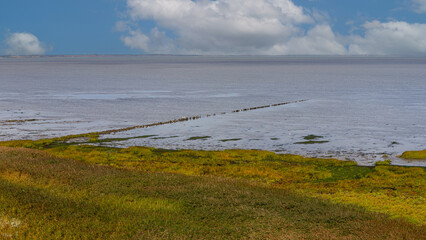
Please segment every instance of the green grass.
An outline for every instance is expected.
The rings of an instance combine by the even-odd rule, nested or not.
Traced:
[[[223,139],[218,141],[224,142],[233,141],[238,141],[242,139],[240,138],[235,138],[231,139]]]
[[[324,141],[317,140],[315,139],[320,139],[324,137],[322,136],[314,135],[310,134],[310,135],[305,136],[302,138],[308,141],[295,142],[294,144],[308,144],[306,145],[313,144],[320,144],[330,142],[328,141],[322,140]]]
[[[324,138],[322,137],[324,136],[312,135],[313,134],[302,137],[306,140],[312,140],[320,138]]]
[[[391,160],[389,159],[385,159],[387,160],[379,161],[375,162],[375,165],[378,166],[387,166],[391,164]]]
[[[193,136],[195,137],[191,137],[185,140],[186,141],[201,140],[205,140],[211,138],[211,136]]]
[[[166,137],[153,137],[150,139],[158,140],[165,139],[176,138],[180,136],[168,136]]]
[[[336,205],[352,206],[373,214],[384,214],[389,218],[424,227],[426,223],[426,177],[425,168],[389,166],[386,161],[374,167],[359,167],[355,162],[332,159],[307,158],[295,155],[277,154],[268,151],[250,150],[202,151],[160,149],[144,147],[116,148],[78,144],[81,139],[93,144],[101,143],[96,134],[84,134],[51,139],[45,139],[34,141],[27,140],[0,142],[0,146],[33,148],[42,149],[57,157],[72,159],[91,164],[106,166],[153,174],[180,174],[193,177],[226,179],[245,182],[250,185],[258,184],[267,189],[280,189],[291,195],[296,195],[301,198],[314,199]],[[4,215],[4,221],[13,222],[16,216]],[[310,235],[303,231],[296,238],[305,238]],[[161,238],[170,238],[169,234],[155,237]],[[339,239],[347,235],[337,235]],[[218,239],[229,239],[223,236]],[[190,238],[186,234],[184,239]]]
[[[0,142],[2,146],[22,147],[43,149],[59,157],[70,158],[90,163],[106,165],[122,168],[151,172],[161,172],[176,173],[188,175],[204,175],[247,179],[268,184],[272,187],[287,189],[307,196],[326,199],[338,203],[350,204],[363,207],[370,211],[384,213],[393,218],[402,218],[417,224],[426,224],[426,193],[425,189],[426,183],[425,168],[386,166],[377,166],[373,168],[359,167],[355,162],[332,159],[306,158],[295,155],[277,154],[267,151],[249,150],[204,151],[159,149],[143,147],[134,147],[122,149],[106,147],[64,144],[62,139],[32,140]],[[96,143],[96,138],[92,137],[91,143]]]
[[[0,147],[0,238],[11,239],[423,239],[426,233],[425,227],[409,223],[400,219],[391,219],[385,214],[373,213],[362,208],[344,204],[334,203],[326,199],[314,198],[286,189],[271,188],[268,184],[247,179],[239,179],[217,176],[190,176],[173,173],[121,169],[73,160],[57,157],[61,152],[64,156],[72,149],[78,158],[90,155],[95,163],[95,150],[110,155],[105,155],[112,164],[122,161],[142,161],[142,165],[153,164],[143,160],[149,153],[158,161],[169,156],[192,159],[199,163],[214,164],[205,159],[204,154],[226,154],[234,161],[228,164],[243,164],[245,157],[250,157],[273,164],[284,162],[281,158],[266,152],[247,151],[207,152],[183,151],[160,151],[149,148],[114,149],[84,146],[62,146],[58,149],[49,149],[53,154],[31,149]],[[327,184],[337,181],[347,175],[353,180],[368,176],[376,170],[368,168],[359,168],[350,163],[319,160],[314,166],[336,172],[335,179],[328,178]],[[310,161],[295,157],[285,162],[296,167],[311,164]],[[137,159],[124,159],[127,154],[140,157]],[[405,170],[397,168],[392,170],[402,174]],[[176,159],[180,165],[185,161]]]
[[[39,121],[39,119],[21,119],[17,120],[8,120],[0,121],[0,123],[19,123],[30,122]]]
[[[426,160],[426,150],[422,150],[420,151],[407,151],[403,153],[400,157],[402,158],[409,159],[422,159]]]
[[[320,144],[330,142],[328,141],[315,141],[309,140],[311,141],[296,142],[293,144]]]

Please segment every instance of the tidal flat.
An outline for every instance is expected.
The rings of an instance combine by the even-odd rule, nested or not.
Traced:
[[[111,147],[149,146],[159,148],[209,150],[238,148],[257,149],[315,157],[334,157],[344,160],[353,160],[362,165],[374,166],[375,161],[381,161],[383,155],[387,155],[395,165],[426,166],[424,161],[411,160],[407,161],[397,157],[404,151],[425,149],[426,139],[426,100],[424,96],[426,89],[426,59],[410,57],[316,57],[249,56],[105,56],[99,57],[0,58],[0,140],[49,138],[89,132],[97,132],[190,118],[190,121],[113,133],[104,138],[129,138],[128,141],[110,142]],[[183,141],[194,136],[212,136],[205,140]],[[303,140],[307,135],[324,136],[321,140]],[[156,135],[160,138],[135,138],[143,135]],[[240,139],[239,141],[220,141],[220,139]],[[170,140],[164,137],[179,136]],[[304,142],[312,144],[293,144]]]

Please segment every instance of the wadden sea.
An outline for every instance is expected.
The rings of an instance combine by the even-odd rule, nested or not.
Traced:
[[[426,58],[381,57],[304,57],[218,56],[147,56],[99,56],[0,58],[0,140],[48,138],[73,134],[123,128],[196,116],[195,120],[186,121],[106,134],[101,138],[128,138],[124,141],[111,141],[108,145],[124,147],[137,145],[176,149],[186,148],[197,149],[223,149],[234,148],[271,150],[280,153],[290,153],[320,157],[332,157],[357,161],[361,165],[373,165],[375,161],[382,160],[384,155],[397,165],[426,166],[425,161],[410,161],[399,159],[398,155],[407,150],[426,149]],[[259,106],[269,106],[263,108],[241,111]]]

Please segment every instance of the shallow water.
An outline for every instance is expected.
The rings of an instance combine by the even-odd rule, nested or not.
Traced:
[[[0,59],[0,140],[19,139],[32,139],[112,129],[169,120],[189,116],[227,112],[228,114],[184,122],[116,133],[113,137],[132,137],[146,135],[159,135],[155,137],[134,139],[111,143],[120,146],[142,145],[168,148],[220,149],[229,148],[252,148],[314,156],[335,156],[341,159],[353,159],[364,165],[370,165],[387,153],[393,164],[426,166],[426,161],[408,162],[395,157],[405,150],[426,149],[426,58],[389,58],[297,57],[237,57],[118,56],[114,57],[75,57]],[[302,99],[309,99],[305,102],[244,112],[231,113],[233,110]],[[323,137],[315,140],[329,142],[313,144],[293,144],[306,141],[303,137],[311,134]],[[191,140],[186,139],[199,136],[210,136],[210,138]],[[15,122],[6,120],[32,120]]]

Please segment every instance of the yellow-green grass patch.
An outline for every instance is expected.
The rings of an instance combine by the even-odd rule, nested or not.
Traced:
[[[95,164],[97,160],[84,162],[58,157],[59,149],[50,149],[51,153],[29,149],[0,147],[0,238],[23,239],[221,239],[421,239],[426,233],[424,226],[415,225],[400,219],[390,219],[386,214],[372,213],[362,208],[299,194],[292,190],[272,188],[265,183],[248,179],[235,179],[218,176],[188,176],[174,173],[143,171],[120,169]],[[82,153],[95,155],[94,150],[108,152],[115,163],[127,168],[128,158],[117,153],[137,155],[141,158],[149,153],[159,156],[178,153],[182,159],[186,155],[192,159],[208,154],[219,157],[211,152],[157,152],[149,148],[112,149],[83,147],[74,149],[62,146],[63,154]],[[242,151],[217,152],[234,160],[242,156],[253,156],[248,160],[275,162],[268,152]],[[333,183],[352,170],[341,170],[346,173],[333,174],[333,170],[321,178],[321,183]],[[323,162],[318,165],[327,168],[332,166],[355,167],[347,163],[337,164]],[[308,163],[295,156],[291,163]],[[380,169],[382,175],[389,175],[386,169]],[[139,166],[128,168],[145,170]],[[418,174],[418,170],[410,170],[412,174]],[[352,174],[352,180],[360,177]]]
[[[426,150],[422,150],[418,151],[407,151],[403,153],[400,157],[406,159],[421,159],[426,160]]]

